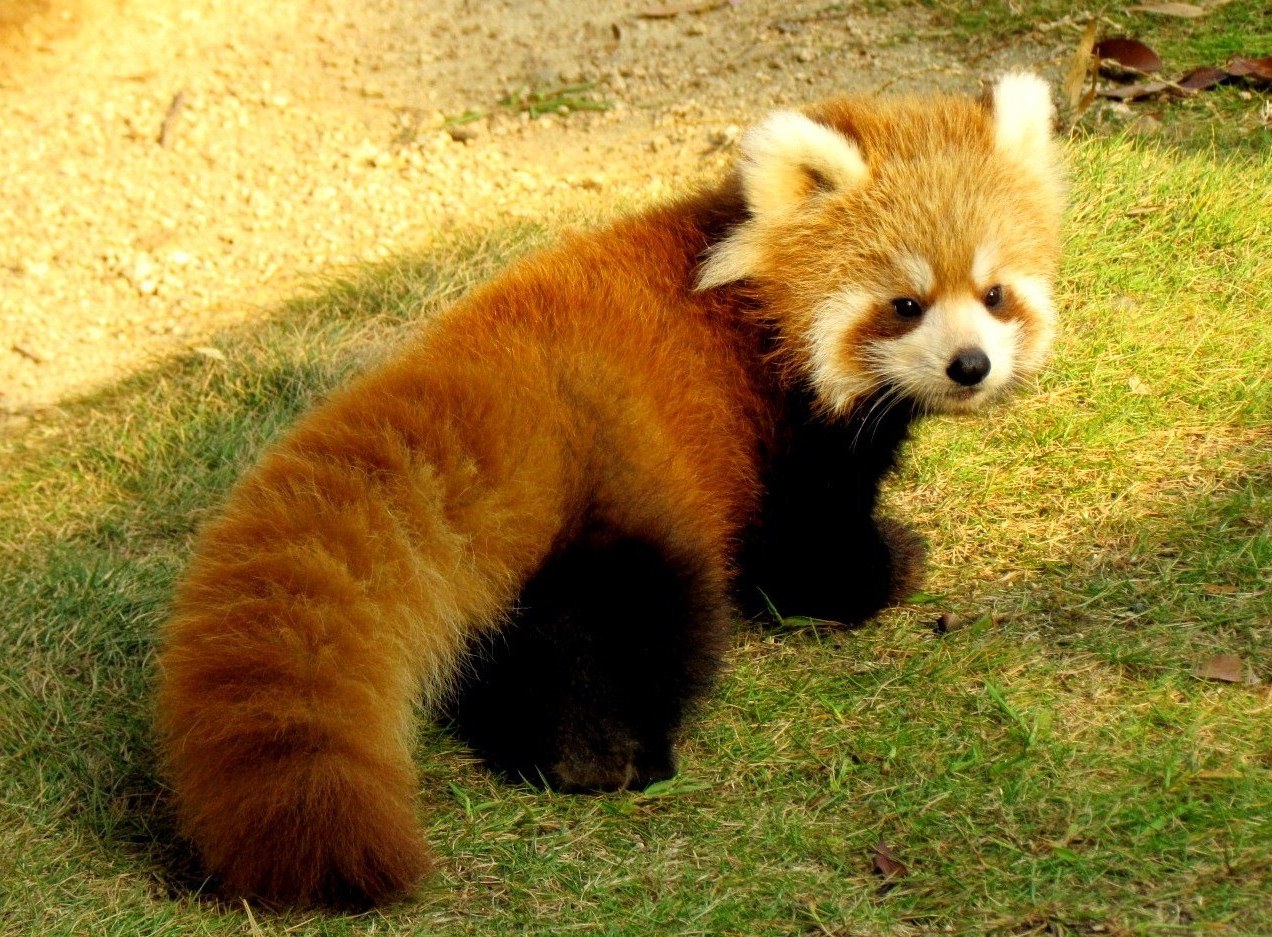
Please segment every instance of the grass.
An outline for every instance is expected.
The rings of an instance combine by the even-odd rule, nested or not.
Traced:
[[[612,934],[821,935],[953,933],[1272,934],[1272,594],[1272,279],[1269,157],[1086,135],[1073,142],[1074,201],[1060,295],[1066,331],[1039,389],[988,418],[925,423],[889,500],[933,542],[932,575],[921,600],[853,633],[793,620],[776,629],[743,626],[720,687],[685,744],[681,778],[646,792],[589,798],[544,794],[494,781],[437,728],[420,732],[421,800],[442,869],[412,903],[358,917],[267,914],[201,897],[196,869],[174,836],[154,769],[148,721],[154,635],[195,529],[239,473],[305,407],[395,343],[427,314],[549,236],[547,227],[459,235],[296,300],[269,323],[223,337],[224,362],[192,354],[42,420],[0,450],[0,934]],[[1198,680],[1193,668],[1215,652],[1238,653],[1265,682],[1260,688]],[[871,869],[881,837],[910,873],[886,884]],[[968,624],[939,637],[932,622],[949,611]]]
[[[497,105],[500,110],[514,115],[524,113],[532,120],[547,114],[563,115],[580,111],[608,111],[614,104],[599,93],[595,82],[579,82],[571,84],[551,85],[534,88],[526,87],[506,95],[499,100]],[[470,109],[444,120],[442,126],[446,128],[457,127],[490,117],[490,111]]]
[[[1194,3],[1209,10],[1199,18],[1164,16],[1131,9],[1135,4],[1091,4],[1083,7],[1059,0],[986,0],[973,5],[931,0],[920,5],[933,9],[940,27],[952,37],[982,51],[1011,48],[1030,38],[1050,47],[1075,50],[1081,30],[1092,17],[1100,19],[1099,39],[1121,36],[1138,39],[1155,49],[1164,61],[1161,77],[1175,81],[1197,66],[1222,66],[1234,57],[1272,56],[1272,8],[1262,0],[1233,0],[1220,4]],[[1267,96],[1250,92],[1250,86],[1238,81],[1183,100],[1148,101],[1131,105],[1131,113],[1159,118],[1164,134],[1177,145],[1243,149],[1258,154],[1272,146],[1272,112],[1266,108]],[[1100,105],[1086,114],[1081,126],[1106,131],[1126,118]]]
[[[515,113],[525,112],[533,119],[546,114],[564,114],[580,110],[595,111],[606,111],[613,105],[595,93],[596,86],[595,82],[581,82],[551,87],[518,91],[508,95],[500,100],[499,106]]]

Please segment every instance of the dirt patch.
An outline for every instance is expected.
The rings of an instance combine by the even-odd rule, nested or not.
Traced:
[[[973,61],[944,48],[926,10],[866,13],[856,4],[763,0],[711,3],[418,0],[281,0],[268,4],[229,4],[207,0],[20,0],[6,8],[0,69],[0,338],[0,415],[14,428],[31,413],[198,344],[219,328],[263,314],[269,303],[321,270],[426,245],[437,230],[645,198],[721,168],[740,128],[764,110],[850,91],[948,86],[967,89],[1012,63],[1055,69],[1061,49],[1009,50]]]
[[[9,52],[11,57],[20,56],[25,47],[36,45],[50,32],[65,33],[70,25],[68,21],[76,19],[77,3],[58,3],[53,0],[8,0],[0,9],[0,48]]]

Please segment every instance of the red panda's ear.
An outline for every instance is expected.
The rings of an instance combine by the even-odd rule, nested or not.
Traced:
[[[799,205],[818,191],[842,191],[857,187],[869,178],[869,170],[856,144],[840,133],[797,112],[781,111],[772,114],[745,134],[741,144],[743,155],[741,170],[745,197],[753,216],[758,220],[779,215]]]
[[[1054,111],[1049,86],[1044,80],[1030,73],[1018,72],[1004,75],[995,83],[992,93],[992,108],[996,147],[999,151],[1027,162],[1050,161],[1053,153],[1053,133]]]
[[[863,185],[871,175],[857,145],[844,135],[799,113],[784,111],[774,113],[745,134],[741,146],[743,156],[740,167],[743,192],[751,217],[709,249],[698,272],[695,289],[702,290],[755,276],[760,267],[761,245],[770,222],[778,221],[821,191],[843,192]]]

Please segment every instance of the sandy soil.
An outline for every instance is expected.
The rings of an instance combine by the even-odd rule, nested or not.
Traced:
[[[455,224],[491,223],[576,205],[596,207],[680,185],[727,162],[739,128],[767,109],[855,90],[973,87],[984,77],[1021,62],[1054,74],[1064,47],[1006,50],[971,61],[942,50],[941,36],[921,8],[884,14],[822,0],[634,0],[360,0],[4,0],[0,14],[0,428],[18,429],[36,412],[199,344],[219,328],[266,314],[269,304],[321,270],[426,245],[435,233]],[[499,101],[574,84],[610,109],[550,114],[535,119]],[[466,113],[481,119],[448,127],[446,121]]]

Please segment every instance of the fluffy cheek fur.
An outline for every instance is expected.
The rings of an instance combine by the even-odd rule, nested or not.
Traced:
[[[810,378],[819,399],[831,412],[845,413],[854,402],[883,387],[881,376],[872,373],[860,357],[852,353],[855,337],[867,321],[877,300],[868,293],[858,289],[846,288],[823,301],[814,310],[808,336],[808,358],[810,365]]]

